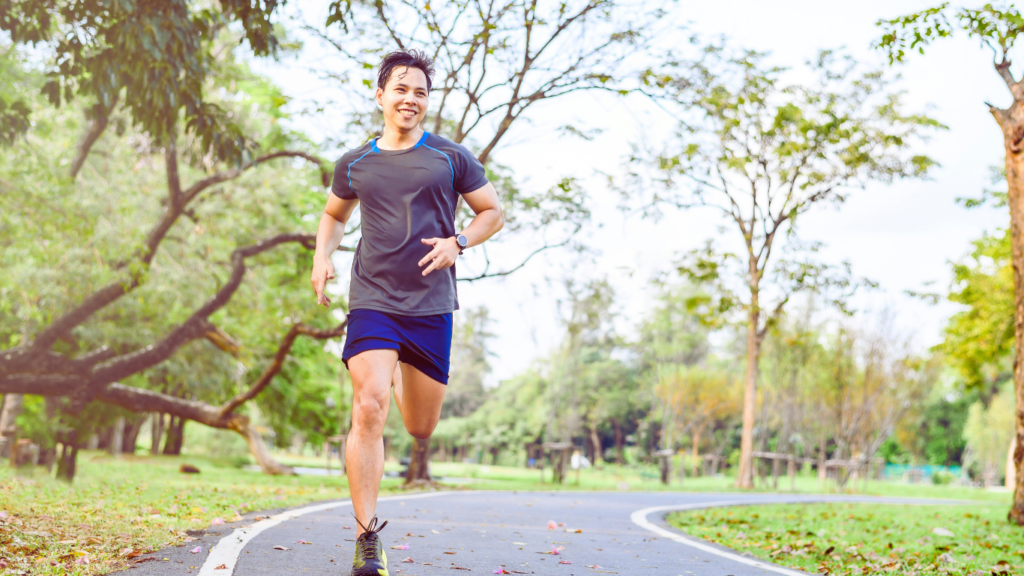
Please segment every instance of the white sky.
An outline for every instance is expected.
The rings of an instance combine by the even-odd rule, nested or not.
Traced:
[[[921,348],[938,342],[945,319],[956,309],[947,303],[931,307],[903,295],[904,289],[946,292],[950,278],[950,264],[969,253],[969,241],[1007,222],[1005,212],[988,208],[967,210],[954,203],[955,197],[978,195],[989,183],[989,167],[1003,162],[1001,134],[983,102],[1005,105],[1009,95],[991,65],[991,52],[962,37],[938,43],[924,56],[914,56],[900,68],[909,111],[927,111],[951,129],[936,134],[923,151],[941,163],[930,181],[909,181],[855,191],[841,208],[823,207],[809,213],[800,223],[801,239],[826,243],[820,257],[827,262],[852,261],[855,274],[880,282],[883,291],[858,301],[861,309],[888,307],[896,312],[898,325],[915,334]],[[507,278],[459,285],[461,306],[488,305],[493,319],[494,382],[510,377],[550,350],[561,338],[557,302],[563,277],[585,279],[607,276],[618,291],[619,330],[627,336],[651,305],[648,279],[668,266],[678,253],[695,247],[714,234],[721,221],[713,212],[670,213],[657,223],[635,217],[627,220],[617,209],[618,197],[607,190],[595,170],[615,171],[631,142],[644,135],[663,133],[673,120],[639,99],[621,99],[602,94],[579,93],[545,103],[531,113],[532,125],[521,127],[493,157],[514,169],[525,189],[545,190],[564,175],[585,179],[595,217],[584,235],[598,255],[582,265],[564,253],[534,259],[526,268]],[[772,52],[771,63],[796,68],[822,48],[844,48],[861,62],[883,64],[883,56],[869,47],[880,33],[873,22],[935,5],[935,1],[878,1],[847,2],[798,0],[699,2],[685,0],[678,5],[694,31],[708,37],[726,33],[737,46]],[[326,98],[330,87],[309,70],[324,53],[310,40],[299,59],[257,65],[284,88],[296,110],[313,100]],[[569,122],[605,130],[591,142],[560,136],[553,129]],[[517,261],[525,251],[521,246],[495,243],[491,258]],[[305,21],[323,22],[324,1],[299,2]],[[295,119],[297,127],[316,134],[329,116]]]

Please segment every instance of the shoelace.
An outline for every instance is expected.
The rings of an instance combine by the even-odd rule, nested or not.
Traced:
[[[378,560],[377,551],[377,535],[387,524],[387,520],[377,526],[378,519],[375,515],[368,524],[364,525],[356,518],[357,523],[363,528],[364,534],[360,536],[358,543],[364,558]]]

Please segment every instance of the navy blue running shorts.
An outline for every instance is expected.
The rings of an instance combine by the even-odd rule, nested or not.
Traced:
[[[348,318],[347,335],[342,358],[347,368],[350,358],[364,351],[385,349],[396,350],[400,361],[416,368],[432,379],[447,385],[453,328],[453,313],[423,316],[408,316],[367,309],[358,309],[349,311]]]

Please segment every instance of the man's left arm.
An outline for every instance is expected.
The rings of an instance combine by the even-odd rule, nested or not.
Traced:
[[[504,217],[497,194],[492,184],[488,182],[479,189],[461,196],[476,215],[469,225],[460,233],[467,238],[467,248],[481,244],[498,232],[504,226]],[[448,238],[421,239],[424,244],[434,247],[419,263],[419,267],[429,264],[421,274],[425,276],[434,270],[448,268],[454,264],[460,252],[455,236]]]

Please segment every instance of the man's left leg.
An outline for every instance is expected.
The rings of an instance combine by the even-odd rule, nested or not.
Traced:
[[[409,363],[400,362],[396,368],[393,378],[394,396],[405,426],[410,435],[423,440],[429,438],[438,423],[447,386],[428,376]]]

